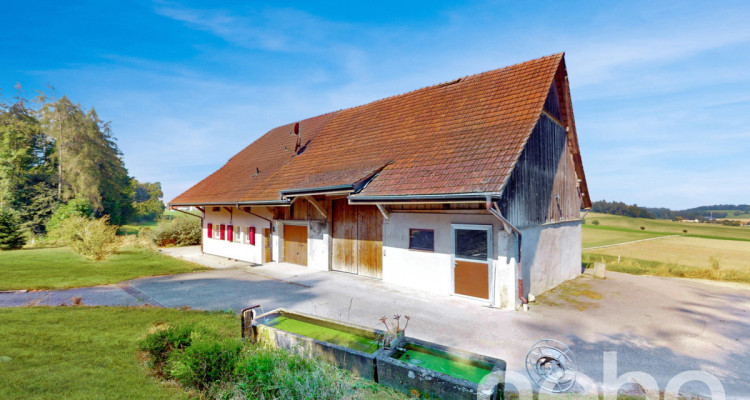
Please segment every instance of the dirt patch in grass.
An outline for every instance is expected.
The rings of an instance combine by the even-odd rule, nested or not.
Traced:
[[[580,277],[566,282],[565,282],[553,289],[541,295],[537,296],[536,301],[539,305],[554,307],[571,307],[581,311],[600,307],[598,301],[603,299],[603,295],[592,288],[591,284],[588,281],[589,278]]]

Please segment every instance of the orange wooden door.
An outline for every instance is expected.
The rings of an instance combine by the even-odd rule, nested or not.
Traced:
[[[455,293],[468,296],[486,299],[489,299],[489,272],[487,263],[481,263],[457,260],[456,259],[454,273]]]
[[[454,293],[467,296],[484,299],[489,299],[490,286],[491,242],[491,227],[466,225],[455,225],[452,231],[452,235],[454,243]]]
[[[338,271],[353,273],[358,273],[357,262],[357,254],[358,246],[356,245],[358,232],[357,227],[357,219],[356,208],[348,205],[346,199],[333,200],[332,213],[332,218],[333,222],[332,231],[332,242],[333,246],[332,261],[332,269]]]
[[[271,262],[272,255],[271,250],[271,238],[270,229],[268,228],[264,228],[263,230],[264,244],[264,258],[263,263]]]
[[[287,262],[307,266],[307,226],[285,225],[284,228],[284,261]]]
[[[382,215],[375,206],[357,206],[358,216],[357,254],[358,272],[361,275],[377,278],[382,278],[382,225],[383,219]]]

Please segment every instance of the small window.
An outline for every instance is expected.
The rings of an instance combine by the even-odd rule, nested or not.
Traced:
[[[457,229],[455,231],[455,256],[461,258],[479,260],[487,260],[488,256],[488,232],[485,230]]]
[[[241,243],[241,235],[242,231],[241,227],[236,227],[238,228],[234,230],[234,242]]]
[[[215,223],[212,228],[213,232],[212,237],[214,239],[218,239],[219,237],[219,225],[215,225]]]
[[[211,223],[208,223],[207,226],[207,236],[208,238],[212,238],[213,236],[213,227]]]
[[[425,229],[410,229],[409,249],[430,251],[434,251],[434,231]]]

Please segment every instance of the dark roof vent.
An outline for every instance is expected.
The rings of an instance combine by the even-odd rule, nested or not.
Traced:
[[[260,171],[258,167],[256,167],[256,173],[252,176],[254,177],[258,176],[260,173]]]

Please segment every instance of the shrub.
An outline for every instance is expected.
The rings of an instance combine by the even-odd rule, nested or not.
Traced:
[[[9,250],[21,248],[26,242],[26,238],[20,230],[19,227],[20,225],[18,220],[12,212],[7,210],[0,210],[0,250]]]
[[[201,243],[202,231],[200,219],[195,217],[186,216],[170,219],[172,220],[164,220],[160,221],[156,228],[153,229],[151,235],[155,244],[161,247],[170,246],[183,246],[196,245]]]
[[[60,238],[76,252],[88,258],[98,261],[105,259],[106,257],[116,251],[120,244],[119,239],[116,234],[118,227],[109,225],[109,217],[105,216],[101,218],[92,220],[79,216],[73,216],[65,219],[56,227],[52,234]]]
[[[167,361],[168,374],[184,386],[200,390],[204,390],[220,382],[229,382],[233,381],[235,367],[239,361],[243,346],[241,340],[233,338],[219,339],[211,335],[202,335],[197,332],[192,332],[190,344],[182,351],[173,351]]]
[[[194,324],[179,324],[172,326],[168,326],[162,329],[159,329],[147,335],[144,339],[139,342],[139,350],[149,353],[149,366],[159,375],[167,377],[168,373],[164,368],[167,360],[172,352],[176,349],[183,350],[191,344],[191,334],[199,328]]]
[[[645,230],[645,226],[640,226],[641,231],[642,230]]]
[[[89,218],[93,217],[93,210],[91,202],[87,199],[83,199],[75,198],[60,206],[54,211],[46,225],[47,232],[54,231],[62,221],[75,216]]]
[[[596,219],[592,221],[592,224],[596,226],[598,226],[600,224],[599,220],[596,220]]]

